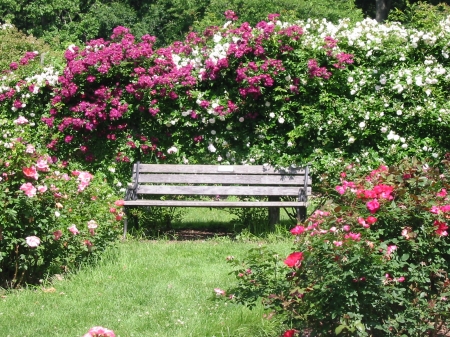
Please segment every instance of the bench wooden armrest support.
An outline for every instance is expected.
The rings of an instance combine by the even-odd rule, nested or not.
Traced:
[[[127,186],[124,205],[127,214],[127,207],[145,206],[164,207],[269,207],[269,212],[274,209],[278,210],[283,207],[295,207],[297,211],[298,222],[306,219],[306,208],[311,189],[312,180],[309,174],[309,167],[299,168],[290,168],[286,170],[277,169],[264,165],[255,166],[239,165],[183,165],[161,164],[142,164],[138,162],[133,165],[132,176],[132,182]],[[235,196],[243,198],[262,197],[268,197],[269,200],[253,201],[238,200],[202,201],[197,197],[215,197],[218,196]],[[167,197],[192,196],[195,200],[159,200],[162,195]],[[281,196],[297,197],[297,201],[280,201]],[[125,237],[127,229],[127,217],[125,217],[124,230]]]

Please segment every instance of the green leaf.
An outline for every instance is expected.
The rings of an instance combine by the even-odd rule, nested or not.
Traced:
[[[338,325],[340,326],[336,327],[335,332],[336,335],[339,335],[346,326],[344,325]]]

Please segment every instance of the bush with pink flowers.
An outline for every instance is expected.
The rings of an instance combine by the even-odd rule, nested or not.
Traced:
[[[0,287],[19,287],[29,283],[35,283],[45,276],[70,270],[95,259],[109,246],[116,241],[121,227],[122,207],[114,204],[117,198],[114,192],[105,181],[105,177],[101,174],[94,175],[88,172],[79,170],[71,164],[60,162],[48,155],[39,143],[33,142],[31,138],[35,128],[27,118],[21,116],[14,120],[0,119],[0,125],[4,135],[0,143],[0,206],[3,210],[0,214]]]
[[[295,251],[288,256],[282,258],[263,250],[253,251],[249,257],[243,261],[233,260],[239,285],[232,291],[226,293],[234,293],[233,300],[251,305],[261,297],[269,310],[276,312],[291,326],[299,331],[307,330],[318,336],[327,336],[337,334],[353,336],[414,336],[435,335],[448,322],[450,305],[450,278],[448,274],[450,261],[450,243],[448,237],[448,221],[450,214],[450,161],[445,160],[437,167],[409,158],[398,165],[389,167],[382,166],[366,175],[361,175],[354,165],[349,165],[341,173],[339,186],[329,186],[328,202],[320,210],[316,210],[305,222],[299,224],[290,231],[295,237]]]

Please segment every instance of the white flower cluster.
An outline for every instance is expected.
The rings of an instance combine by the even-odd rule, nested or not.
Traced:
[[[9,29],[14,27],[13,25],[8,23],[3,23],[5,24],[0,24],[0,29],[3,30]]]

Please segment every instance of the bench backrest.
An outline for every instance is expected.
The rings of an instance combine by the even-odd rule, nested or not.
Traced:
[[[304,190],[306,195],[311,195],[311,185],[312,181],[307,168],[290,168],[286,170],[281,170],[265,165],[246,166],[242,165],[187,165],[165,164],[144,164],[136,163],[133,167],[132,183],[136,189],[136,194],[162,195],[201,195],[210,196],[223,195],[246,196],[299,196],[300,189]]]

